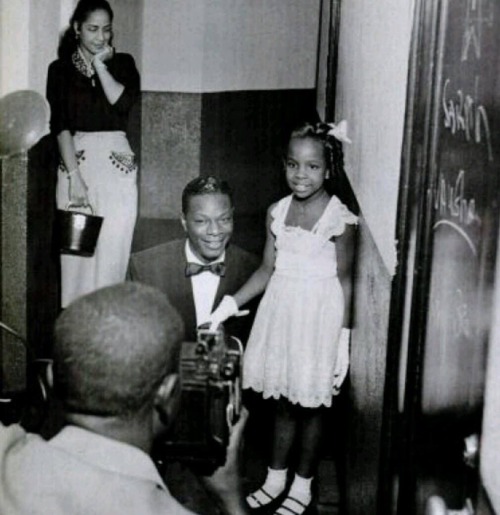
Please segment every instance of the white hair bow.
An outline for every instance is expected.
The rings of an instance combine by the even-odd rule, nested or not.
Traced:
[[[334,136],[338,140],[345,143],[352,143],[352,142],[347,135],[347,120],[343,120],[338,123],[339,124],[331,123],[326,124],[331,128],[326,134]]]

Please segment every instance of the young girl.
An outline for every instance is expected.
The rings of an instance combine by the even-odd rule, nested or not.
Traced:
[[[243,386],[262,393],[264,398],[277,398],[277,407],[271,463],[263,486],[248,496],[247,501],[251,508],[258,508],[272,502],[285,491],[287,480],[287,467],[292,444],[298,439],[299,451],[296,473],[287,497],[275,513],[281,515],[302,514],[311,502],[311,482],[318,459],[322,426],[322,407],[332,405],[332,395],[337,395],[347,372],[349,359],[349,318],[352,241],[353,228],[358,218],[334,195],[330,195],[327,184],[343,171],[342,141],[349,142],[345,132],[346,122],[339,124],[304,124],[292,132],[285,161],[286,178],[292,194],[269,207],[267,218],[267,237],[262,265],[233,297],[225,297],[212,315],[212,327],[231,316],[241,314],[238,308],[265,290],[249,339],[244,358]]]

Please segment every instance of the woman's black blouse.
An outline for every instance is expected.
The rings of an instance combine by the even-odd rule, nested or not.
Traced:
[[[137,100],[140,90],[140,78],[133,57],[128,54],[116,54],[113,58],[105,63],[112,76],[125,87],[123,92],[115,104],[111,105],[107,99],[97,76],[89,78],[80,73],[71,61],[59,59],[51,63],[48,70],[47,91],[47,96],[51,109],[51,132],[57,136],[62,130],[91,132],[100,131],[126,131],[128,122],[128,115],[133,103]]]

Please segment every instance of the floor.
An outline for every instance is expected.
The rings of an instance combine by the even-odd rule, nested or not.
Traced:
[[[272,417],[272,409],[261,409],[258,414],[251,411],[250,419],[246,427],[242,457],[241,469],[243,492],[247,494],[261,486],[266,473],[267,463],[267,457],[270,445],[270,428]],[[339,489],[335,453],[334,449],[329,449],[328,441],[331,434],[331,420],[327,420],[327,428],[324,449],[318,472],[318,480],[313,483],[313,501],[311,507],[306,511],[306,515],[336,515],[341,513]],[[189,468],[179,463],[173,463],[168,465],[165,479],[171,491],[182,503],[195,512],[205,515],[215,515],[219,514],[212,501]],[[279,501],[268,509],[264,508],[254,511],[259,515],[271,515],[278,506]],[[327,414],[326,419],[333,418]]]

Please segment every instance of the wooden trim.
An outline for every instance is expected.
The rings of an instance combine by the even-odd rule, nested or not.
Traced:
[[[420,400],[422,376],[422,357],[425,341],[427,310],[422,308],[429,294],[430,268],[432,253],[432,209],[425,193],[434,180],[429,165],[434,122],[431,118],[434,108],[432,101],[436,86],[434,68],[438,34],[440,1],[416,0],[414,8],[414,17],[408,77],[405,124],[401,164],[396,233],[398,266],[393,282],[391,293],[382,430],[381,435],[381,455],[379,472],[377,513],[381,515],[394,512],[395,492],[395,478],[399,477],[397,506],[399,513],[412,513],[416,477],[414,473],[414,454],[415,424]],[[413,273],[413,287],[411,299],[410,327],[418,329],[408,335],[406,370],[400,371],[408,273]],[[401,373],[405,374],[404,410],[401,414],[398,405],[399,395],[399,378]],[[416,233],[415,250],[410,249],[410,238]]]
[[[338,47],[340,30],[341,12],[341,0],[330,0],[330,14],[328,52],[327,64],[328,68],[326,90],[326,100],[325,111],[326,121],[333,121],[335,117],[336,93],[338,61]]]

